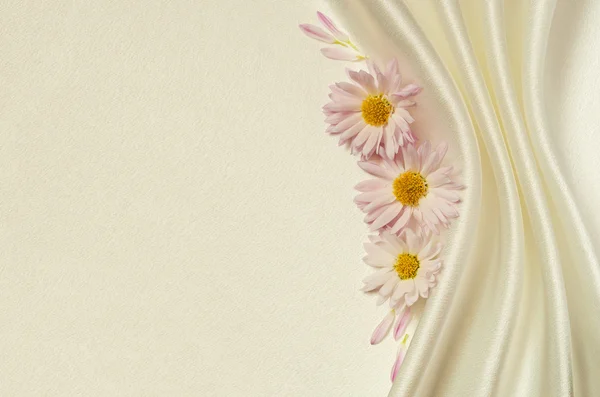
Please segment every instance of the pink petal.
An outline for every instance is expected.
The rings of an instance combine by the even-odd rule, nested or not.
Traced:
[[[442,211],[444,215],[448,217],[455,218],[459,216],[459,214],[456,208],[451,204],[445,201],[438,200],[437,202],[438,208]]]
[[[400,338],[406,329],[412,318],[410,307],[406,307],[403,312],[399,317],[395,327],[394,328],[393,336],[396,341]]]
[[[441,186],[447,183],[451,182],[451,180],[439,170],[438,170],[428,175],[427,180],[428,183],[430,188],[436,188]]]
[[[397,108],[401,108],[412,107],[416,105],[416,102],[409,100],[402,100],[398,102],[397,102],[395,106]]]
[[[385,137],[384,141],[385,145],[385,153],[388,158],[393,158],[398,149],[397,143],[395,140],[394,133],[396,126],[393,118],[390,118],[387,125],[384,128],[384,133]]]
[[[374,94],[374,93],[378,93],[374,77],[370,74],[367,72],[363,70],[362,70],[358,72],[363,83],[363,85],[367,90],[367,92]]]
[[[401,347],[398,352],[397,357],[391,371],[391,380],[393,383],[395,379],[401,366],[404,359],[405,353],[404,349],[405,348]]]
[[[421,297],[426,298],[428,297],[429,288],[429,284],[425,278],[417,278],[415,282],[418,290]]]
[[[437,260],[433,261],[430,261],[427,267],[427,272],[433,274],[437,274],[440,270],[442,266],[443,262],[442,260]]]
[[[391,255],[394,261],[400,252],[404,251],[401,246],[402,243],[397,236],[390,234],[387,230],[383,230],[380,235],[380,241],[375,245],[381,250],[386,252]],[[390,243],[391,240],[394,243]]]
[[[380,289],[379,291],[378,291],[381,296],[385,297],[389,297],[400,280],[398,277],[394,277],[392,276]]]
[[[366,180],[359,183],[355,186],[355,189],[359,191],[364,192],[385,188],[389,185],[388,184],[380,179],[369,179],[371,180]]]
[[[431,151],[431,144],[429,141],[425,141],[418,147],[417,152],[418,156],[422,159],[422,163],[425,163],[424,159],[428,158]]]
[[[403,207],[403,211],[400,216],[390,230],[391,233],[398,233],[404,229],[411,217],[413,211],[412,209],[407,207]]]
[[[330,59],[336,60],[349,61],[356,61],[360,60],[354,51],[341,47],[337,48],[331,47],[323,48],[322,47],[321,51],[324,56]]]
[[[358,123],[362,120],[362,117],[360,113],[352,113],[352,114],[341,121],[336,125],[334,130],[338,132],[343,132],[352,127]]]
[[[361,86],[366,92],[370,94],[374,94],[378,93],[375,85],[375,81],[373,76],[363,70],[361,70],[358,72],[348,69],[347,68],[347,73],[350,78],[355,82]]]
[[[431,189],[431,193],[441,198],[445,199],[451,202],[456,203],[460,201],[460,196],[456,193],[450,190],[449,190],[442,188],[439,187]]]
[[[389,223],[397,216],[398,216],[402,208],[397,206],[391,205],[371,224],[370,229],[371,231],[375,231],[381,228]]]
[[[387,252],[373,247],[377,247],[373,244],[366,243],[365,246],[367,253],[366,257],[364,258],[364,262],[369,265],[375,267],[380,268],[388,266],[395,261],[395,257]]]
[[[320,12],[317,12],[317,14],[318,18],[323,25],[340,41],[347,42],[349,41],[349,38],[347,34],[339,30],[330,18]]]
[[[378,128],[370,125],[366,125],[364,129],[361,132],[361,133],[356,136],[352,143],[353,145],[356,149],[360,149],[368,139],[371,135],[377,133],[378,129]]]
[[[415,148],[412,144],[408,144],[410,145],[405,146],[403,152],[406,170],[420,171],[420,160]]]
[[[357,114],[354,112],[338,112],[327,116],[324,121],[327,123],[332,124],[337,124],[341,121],[354,114]]]
[[[381,92],[388,92],[389,88],[389,82],[387,78],[381,73],[377,73],[376,75],[377,83],[378,90]]]
[[[405,233],[405,240],[407,244],[408,250],[411,253],[417,253],[420,251],[421,247],[421,241],[417,235],[411,230],[407,230]]]
[[[427,226],[434,234],[439,235],[439,230],[437,226],[439,223],[438,218],[434,214],[431,206],[432,204],[430,200],[429,201],[427,196],[426,198],[422,199],[420,203],[422,211],[423,218]]]
[[[369,137],[363,148],[362,152],[366,159],[370,158],[370,157],[373,153],[379,140],[381,135],[383,134],[383,129],[379,128],[377,133],[372,133]]]
[[[310,24],[300,24],[299,27],[303,33],[307,35],[307,36],[316,40],[331,44],[335,43],[336,39],[330,34],[326,32],[321,28]]]
[[[386,230],[381,233],[380,237],[382,244],[380,245],[386,245],[382,243],[387,243],[394,250],[390,253],[395,256],[400,252],[405,250],[405,245],[403,241],[399,239],[397,235],[393,234]]]
[[[335,101],[337,102],[330,102],[326,104],[323,108],[324,110],[328,110],[334,112],[356,112],[360,111],[360,104],[355,103],[351,102],[341,102]]]
[[[412,290],[408,291],[405,296],[405,299],[407,306],[412,306],[418,299],[419,295],[416,286],[413,280],[412,286]]]
[[[385,211],[386,207],[385,203],[381,204],[382,203],[377,203],[378,207],[373,206],[374,209],[370,210],[367,210],[367,207],[371,207],[374,203],[369,204],[365,206],[365,203],[357,203],[357,206],[364,212],[368,214],[364,217],[364,221],[368,224],[372,223],[379,215]]]
[[[367,59],[366,62],[369,72],[370,73],[375,76],[377,73],[381,73],[381,72],[378,66],[371,59]]]
[[[379,287],[386,283],[392,274],[393,269],[389,268],[383,268],[366,277],[362,282],[368,286],[373,286]]]
[[[399,67],[398,62],[396,58],[393,58],[388,64],[387,66],[386,73],[387,76],[395,75],[399,73]]]
[[[429,154],[424,160],[420,174],[421,173],[426,178],[433,169],[433,165],[437,160],[437,156],[438,156],[437,152],[432,152],[434,153]]]
[[[446,142],[442,142],[441,145],[440,143],[436,149],[438,153],[438,160],[434,165],[434,169],[439,168],[440,165],[448,149],[448,146]]]
[[[348,129],[340,135],[340,143],[343,143],[342,144],[349,139],[353,138],[355,136],[361,132],[365,129],[366,125],[364,122],[359,121],[359,122],[350,128]]]
[[[376,190],[364,192],[357,195],[354,200],[356,204],[357,203],[361,202],[365,202],[369,203],[379,199],[382,197],[386,196],[386,192],[384,190],[380,189]]]
[[[389,180],[393,180],[397,177],[393,173],[386,169],[374,163],[365,161],[359,161],[358,163],[359,167],[368,173],[374,176]]]
[[[409,124],[406,119],[398,115],[398,108],[395,114],[392,116],[399,129],[402,133],[407,133],[410,129],[410,128]]]
[[[363,209],[362,207],[363,212],[367,212],[370,213],[375,211],[380,208],[387,207],[389,203],[392,206],[398,207],[398,214],[401,210],[402,206],[399,202],[395,203],[397,198],[391,194],[388,195],[386,194],[374,200],[367,205]],[[370,219],[369,223],[373,222],[384,210],[380,211],[378,216]]]
[[[367,96],[367,92],[358,86],[351,83],[345,82],[338,82],[340,83],[336,83],[336,86],[348,93],[361,98],[365,98]]]
[[[399,282],[394,291],[394,292],[390,298],[390,306],[396,306],[398,303],[405,295],[407,293],[411,290],[412,286],[412,280],[408,281],[404,280],[400,282]]]
[[[380,343],[385,337],[389,331],[393,323],[395,316],[393,309],[386,316],[376,328],[373,333],[371,339],[370,343],[373,345]]]
[[[401,90],[393,94],[391,94],[400,98],[405,98],[416,95],[421,92],[422,88],[418,86],[415,84],[409,84],[401,89]]]
[[[443,247],[443,245],[433,240],[430,240],[428,244],[423,248],[419,254],[419,258],[426,260],[432,259],[433,258],[437,256],[441,251]]]

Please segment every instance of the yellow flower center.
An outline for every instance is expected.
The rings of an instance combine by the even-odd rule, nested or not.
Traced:
[[[406,171],[395,179],[393,183],[393,193],[398,201],[404,205],[409,206],[417,206],[421,198],[426,196],[428,191],[428,185],[426,180],[420,173],[412,171]]]
[[[398,275],[401,280],[413,279],[417,276],[418,270],[420,266],[420,262],[416,256],[408,253],[403,253],[398,255],[397,259],[394,265],[394,268]]]
[[[377,95],[370,95],[362,102],[361,109],[363,118],[366,123],[373,126],[381,126],[386,124],[393,111],[393,107],[386,97],[381,94]]]

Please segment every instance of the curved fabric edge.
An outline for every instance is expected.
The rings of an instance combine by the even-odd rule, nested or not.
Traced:
[[[573,313],[570,323],[571,333],[573,377],[571,394],[576,395],[592,395],[600,386],[600,381],[585,369],[597,367],[600,341],[597,331],[600,327],[600,317],[588,314],[600,311],[600,262],[580,213],[549,139],[549,126],[544,99],[544,87],[545,63],[549,34],[556,5],[556,0],[549,0],[545,2],[532,0],[528,2],[530,20],[525,33],[523,53],[524,60],[523,83],[524,110],[532,146],[543,174],[547,188],[552,196],[554,207],[567,209],[554,212],[563,230],[563,237],[567,242],[570,259],[576,266],[566,263],[564,269],[567,299],[569,311]]]
[[[478,216],[481,205],[481,172],[479,151],[474,129],[465,105],[447,70],[419,28],[404,4],[397,2],[393,4],[383,1],[363,1],[347,2],[330,0],[331,7],[346,20],[346,26],[360,25],[352,16],[366,13],[377,19],[379,27],[385,30],[386,36],[397,46],[403,49],[419,75],[426,76],[428,87],[439,100],[439,106],[448,114],[460,149],[460,155],[464,162],[464,180],[468,182],[469,187],[465,190],[461,209],[461,215],[449,236],[446,250],[444,271],[434,293],[428,300],[416,333],[413,338],[408,354],[391,389],[390,396],[404,396],[429,395],[435,384],[435,378],[441,360],[431,360],[435,356],[443,356],[446,349],[452,342],[453,335],[438,332],[446,321],[455,322],[460,318],[461,306],[452,303],[456,300],[454,287],[459,284],[470,253],[465,247],[476,237]]]

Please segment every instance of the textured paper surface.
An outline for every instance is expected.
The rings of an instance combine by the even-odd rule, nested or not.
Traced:
[[[321,57],[317,44],[306,39],[297,29],[297,22],[314,21],[314,10],[324,8],[322,2],[261,1],[15,1],[0,3],[0,351],[0,396],[385,396],[390,386],[388,374],[396,350],[390,341],[374,348],[368,344],[370,333],[385,312],[357,290],[367,269],[360,261],[366,229],[352,201],[352,186],[362,178],[354,159],[324,134],[321,111],[330,81],[344,78],[343,65]],[[594,10],[577,14],[568,7],[563,14],[582,21],[576,30],[568,17],[550,41],[551,52],[556,51],[557,66],[550,68],[565,114],[557,114],[558,122],[582,133],[556,138],[570,146],[563,159],[583,207],[596,208],[594,198],[586,195],[586,185],[597,183],[597,157],[588,148],[598,146],[598,48],[600,4],[586,4]],[[588,220],[597,237],[600,222],[597,213]]]

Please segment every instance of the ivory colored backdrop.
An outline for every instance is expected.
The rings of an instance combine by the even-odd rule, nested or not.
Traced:
[[[317,44],[300,35],[296,23],[315,21],[314,10],[328,10],[322,1],[243,0],[107,1],[39,1],[3,0],[0,7],[0,396],[384,396],[390,388],[388,374],[396,349],[391,341],[372,348],[367,339],[384,312],[357,290],[367,270],[360,260],[366,230],[353,203],[353,186],[362,176],[353,159],[325,135],[321,112],[329,83],[344,76],[344,65],[321,57]],[[559,6],[550,42],[549,89],[566,112],[553,116],[571,135],[556,138],[572,147],[598,147],[600,92],[598,48],[600,3],[564,0]],[[598,183],[596,153],[559,152],[582,208],[596,208],[596,197],[586,195],[586,186]],[[600,237],[600,217],[597,212],[587,220],[593,236]]]

